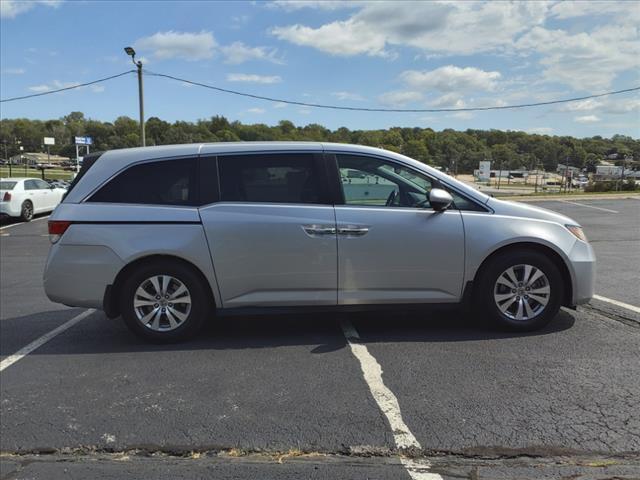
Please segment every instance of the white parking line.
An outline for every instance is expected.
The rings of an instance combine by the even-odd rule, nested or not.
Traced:
[[[348,342],[352,352],[359,361],[366,382],[375,401],[389,423],[394,439],[397,448],[402,450],[410,448],[421,449],[420,444],[404,422],[398,401],[392,391],[385,386],[382,377],[382,368],[375,358],[369,352],[366,346],[358,342],[360,338],[356,329],[349,320],[343,319],[341,325],[344,335]],[[439,474],[430,472],[431,464],[427,461],[401,457],[401,462],[413,480],[443,480]]]
[[[583,207],[595,209],[608,212],[611,213],[620,213],[617,211],[605,208],[594,206],[566,200],[561,199],[558,201],[565,203],[581,206]]]
[[[2,231],[16,226],[23,225],[29,223],[29,222],[19,222],[21,223],[17,223],[5,226],[4,227],[0,227],[0,231]],[[47,215],[47,216],[36,218],[34,218],[31,222],[33,222],[46,219],[51,215]]]
[[[622,302],[614,299],[612,299],[598,295],[593,295],[594,299],[615,305],[629,310],[640,314],[640,307]]]
[[[22,359],[27,355],[43,345],[53,338],[76,324],[96,311],[93,309],[89,309],[79,314],[58,327],[35,340],[0,362],[0,372]]]

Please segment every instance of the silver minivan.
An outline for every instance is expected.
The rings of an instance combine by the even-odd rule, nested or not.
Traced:
[[[542,328],[556,315],[561,305],[572,307],[589,301],[594,292],[595,256],[579,225],[569,218],[537,207],[494,199],[422,163],[386,150],[345,144],[285,142],[196,144],[117,150],[85,157],[83,168],[65,198],[50,217],[49,228],[52,244],[44,274],[44,287],[50,300],[68,305],[102,309],[110,317],[122,316],[132,331],[153,342],[174,341],[193,336],[208,319],[231,312],[318,309],[337,310],[432,304],[469,305],[501,326],[522,331]]]

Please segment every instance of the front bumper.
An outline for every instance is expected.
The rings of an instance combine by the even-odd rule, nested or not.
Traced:
[[[589,302],[595,293],[596,267],[596,259],[594,251],[590,244],[577,240],[570,252],[569,259],[572,269],[573,284],[572,295],[572,306],[584,304]]]

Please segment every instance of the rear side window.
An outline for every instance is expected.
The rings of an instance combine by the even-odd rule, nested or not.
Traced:
[[[313,154],[268,154],[266,155],[244,155],[222,156],[218,157],[218,164],[220,184],[220,201],[284,203],[299,203],[304,204],[323,203],[321,175]]]
[[[35,181],[36,180],[26,180],[24,183],[24,190],[34,190],[38,189],[38,187]]]
[[[121,173],[97,191],[89,200],[93,202],[168,205],[179,205],[190,206],[198,204],[197,195],[197,160],[193,158],[150,162],[133,166]]]

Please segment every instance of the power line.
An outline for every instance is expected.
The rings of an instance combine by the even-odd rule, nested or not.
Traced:
[[[214,86],[169,75],[144,70],[147,75],[166,78],[185,83],[225,93],[273,102],[282,103],[299,106],[339,110],[375,112],[418,113],[459,112],[465,112],[495,110],[515,109],[541,106],[579,101],[613,95],[621,94],[640,90],[640,86],[626,89],[579,97],[542,102],[502,106],[473,107],[461,108],[414,109],[400,109],[356,107],[302,102],[275,98],[247,93]]]
[[[80,88],[114,79],[135,72],[135,70],[130,70],[121,73],[89,82],[70,86],[54,90],[22,96],[14,97],[0,100],[0,103],[2,103],[26,99],[57,93],[64,91]]]
[[[317,108],[352,111],[401,113],[430,113],[453,112],[467,112],[497,110],[516,109],[549,105],[573,102],[627,93],[640,90],[640,87],[636,87],[579,97],[541,102],[501,106],[452,108],[414,109],[372,108],[311,103],[275,98],[227,89],[166,74],[158,73],[145,70],[146,75],[165,78],[225,93],[261,100],[292,105]],[[124,72],[85,83],[39,93],[4,99],[0,99],[0,103],[22,100],[61,92],[84,87],[114,79],[135,72],[135,70],[129,70]]]

